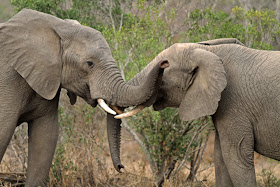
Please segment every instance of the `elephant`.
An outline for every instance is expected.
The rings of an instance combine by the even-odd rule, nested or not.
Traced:
[[[167,107],[174,107],[179,109],[179,115],[181,120],[188,121],[196,119],[203,116],[211,116],[215,127],[214,159],[215,165],[216,186],[220,187],[239,186],[245,187],[257,186],[254,165],[254,151],[267,157],[280,161],[280,63],[280,52],[276,51],[257,50],[246,47],[239,40],[232,38],[224,38],[196,43],[178,43],[171,46],[160,53],[155,57],[154,61],[148,64],[143,71],[133,78],[131,82],[137,84],[147,77],[148,71],[157,60],[164,59],[168,60],[170,67],[164,71],[160,88],[153,97],[156,97],[153,107],[156,111],[161,110]],[[120,115],[115,118],[123,117]]]
[[[61,89],[66,89],[72,106],[76,101],[78,95],[94,108],[98,102],[108,113],[108,117],[116,113],[107,104],[113,107],[122,108],[141,105],[146,106],[152,102],[150,98],[158,90],[164,69],[169,66],[166,60],[156,63],[147,77],[137,87],[124,81],[118,69],[108,44],[100,32],[89,27],[85,26],[74,20],[64,20],[48,14],[28,9],[23,9],[6,22],[0,24],[0,148],[0,161],[1,161],[16,127],[24,122],[28,122],[28,162],[26,186],[47,186],[48,176],[58,137],[58,106]],[[108,119],[107,126],[110,146],[119,145],[120,132]],[[112,157],[115,167],[118,171],[122,166],[118,157]],[[115,151],[119,152],[115,147],[110,147],[113,156]],[[143,88],[149,88],[146,92]]]

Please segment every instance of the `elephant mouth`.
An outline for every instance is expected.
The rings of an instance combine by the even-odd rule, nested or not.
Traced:
[[[86,100],[86,102],[94,108],[97,106],[97,100],[95,99],[89,99],[91,100]]]
[[[156,112],[157,111],[161,110],[165,108],[164,105],[164,104],[166,101],[167,100],[163,97],[162,97],[158,99],[157,99],[155,103],[153,104],[153,108]]]
[[[153,105],[154,110],[157,111],[161,110],[165,108],[167,107],[165,106],[167,102],[168,101],[166,92],[163,91],[163,89],[160,89],[158,96],[154,104]]]

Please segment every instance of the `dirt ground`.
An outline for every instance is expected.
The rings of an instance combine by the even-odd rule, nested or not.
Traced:
[[[123,136],[121,148],[121,159],[126,168],[123,174],[117,173],[114,168],[109,154],[101,155],[98,156],[104,165],[102,166],[103,170],[99,170],[102,169],[97,167],[93,157],[88,160],[84,159],[83,155],[80,151],[78,152],[66,151],[64,157],[67,162],[70,160],[80,169],[86,168],[89,163],[92,163],[94,167],[85,172],[94,171],[94,176],[103,180],[105,176],[107,177],[106,181],[119,179],[123,184],[129,184],[129,186],[141,186],[145,183],[148,186],[152,185],[153,174],[146,157],[137,143],[127,132],[123,132]],[[208,144],[205,152],[203,162],[199,170],[208,168],[196,175],[197,179],[203,183],[203,186],[215,186],[214,152],[214,133],[211,133]],[[26,146],[22,147],[23,151],[21,152],[16,151],[17,147],[8,146],[9,147],[0,166],[0,172],[21,172],[26,169],[27,153]],[[256,153],[255,156],[255,167],[257,179],[258,181],[262,180],[262,170],[265,169],[271,172],[279,179],[280,173],[280,163],[276,161],[260,155]],[[189,172],[187,168],[183,168],[176,178],[171,181],[169,180],[164,183],[164,187],[171,186],[182,186],[187,177]],[[83,175],[83,173],[72,173],[73,180],[78,175]],[[66,186],[75,183],[76,181],[72,182],[66,183],[57,186]],[[105,175],[98,177],[100,171],[105,172]],[[176,180],[184,181],[177,185]],[[83,164],[78,164],[78,162],[83,162]],[[13,153],[18,152],[17,156]],[[70,172],[66,175],[70,176]],[[82,187],[83,185],[77,185]],[[106,171],[103,169],[106,168]]]

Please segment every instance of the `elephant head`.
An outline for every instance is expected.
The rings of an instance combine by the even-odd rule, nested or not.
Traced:
[[[44,98],[49,100],[53,99],[60,87],[67,89],[71,93],[72,101],[76,100],[72,97],[79,96],[93,106],[96,106],[96,100],[100,98],[106,100],[109,104],[124,107],[138,105],[147,101],[154,91],[150,90],[147,92],[143,92],[143,87],[154,87],[158,77],[161,72],[161,64],[154,68],[151,79],[144,81],[138,86],[132,86],[124,82],[112,56],[110,49],[106,41],[100,32],[89,27],[81,25],[78,22],[66,20],[62,20],[53,16],[32,10],[24,9],[7,22],[1,29],[1,43],[4,45],[3,50],[9,54],[7,60],[11,65],[27,82],[36,92]],[[142,94],[137,94],[140,90]]]
[[[26,81],[33,90],[44,99],[50,100],[54,99],[61,87],[68,90],[68,95],[72,104],[75,104],[77,95],[82,98],[93,107],[97,106],[97,101],[101,99],[105,100],[108,104],[122,107],[135,106],[146,103],[156,90],[157,85],[161,79],[162,74],[167,62],[162,60],[155,64],[148,76],[137,85],[128,84],[123,80],[121,75],[112,56],[109,46],[100,32],[89,27],[81,25],[76,21],[67,20],[63,20],[53,16],[32,10],[24,9],[5,23],[0,25],[0,48],[1,54],[6,54],[0,57],[12,66]],[[105,110],[114,114],[115,112],[110,110],[105,104]],[[112,133],[107,136],[116,135],[116,131],[109,131]]]
[[[140,73],[133,79],[130,81],[136,84],[135,85],[139,84],[140,80],[144,79],[152,66],[161,59],[167,59],[170,65],[170,67],[164,71],[160,88],[152,97],[153,106],[155,110],[160,110],[169,107],[174,107],[179,108],[179,115],[182,120],[187,121],[195,119],[202,116],[211,115],[215,113],[218,107],[218,103],[221,97],[221,93],[225,88],[227,84],[226,75],[222,61],[219,56],[208,50],[207,45],[216,45],[224,43],[236,43],[236,40],[213,40],[215,41],[205,42],[200,44],[188,43],[175,44],[163,51]]]
[[[221,93],[227,85],[226,74],[221,59],[213,53],[202,48],[196,47],[194,46],[198,44],[176,44],[163,52],[163,56],[167,55],[171,61],[173,68],[171,66],[169,71],[164,74],[163,79],[162,86],[160,90],[161,96],[158,97],[157,101],[154,105],[154,110],[159,110],[168,107],[179,107],[179,115],[182,120],[187,121],[195,119],[202,116],[211,115],[215,113],[218,107],[218,103],[221,97]]]

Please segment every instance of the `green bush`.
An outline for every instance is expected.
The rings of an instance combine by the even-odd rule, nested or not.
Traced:
[[[178,112],[178,109],[171,108],[167,108],[163,110],[158,112],[152,111],[152,109],[148,108],[141,113],[134,117],[138,120],[133,119],[129,119],[130,122],[141,136],[146,147],[151,157],[153,163],[151,166],[157,176],[158,177],[164,173],[174,159],[181,161],[185,159],[190,162],[193,160],[197,152],[202,146],[202,142],[204,142],[206,138],[209,134],[209,130],[213,128],[213,125],[211,125],[210,118],[204,118],[192,121],[193,122],[185,122],[180,120]]]
[[[280,186],[280,179],[279,179],[275,176],[274,175],[272,171],[270,170],[263,169],[261,173],[260,175],[259,173],[260,179],[259,181],[258,179],[258,185],[261,187],[276,187]]]
[[[240,7],[236,7],[232,9],[231,15],[221,11],[218,11],[210,7],[203,10],[196,9],[195,11],[191,12],[190,17],[186,21],[190,29],[187,30],[186,35],[188,42],[195,42],[219,38],[236,38],[248,46],[253,48],[270,50],[276,48],[272,45],[276,40],[276,36],[279,36],[280,31],[279,22],[276,18],[275,12],[269,9],[263,10],[253,10],[245,11]]]
[[[15,9],[17,12],[24,8],[28,8],[40,11],[40,12],[44,12],[50,14],[56,14],[60,9],[58,5],[64,1],[65,0],[11,0],[11,4],[15,7]]]

